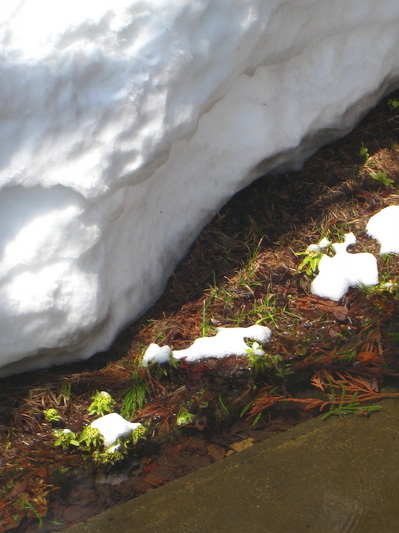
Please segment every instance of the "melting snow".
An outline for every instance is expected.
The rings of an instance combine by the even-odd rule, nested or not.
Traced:
[[[105,448],[109,448],[111,446],[120,438],[124,438],[129,437],[130,434],[142,424],[129,422],[117,413],[110,413],[92,422],[91,427],[99,430],[104,440],[104,444]]]
[[[356,243],[356,239],[353,233],[346,234],[344,243],[334,243],[332,246],[335,252],[335,256],[331,257],[324,255],[321,259],[318,266],[320,272],[311,284],[311,292],[315,295],[337,301],[345,294],[350,287],[365,285],[369,286],[378,284],[378,270],[376,257],[369,253],[360,253],[352,254],[347,251],[347,247]]]
[[[349,288],[362,285],[371,286],[378,284],[378,269],[376,257],[369,253],[363,253],[351,254],[347,252],[347,247],[357,242],[353,232],[345,235],[345,243],[336,243],[332,245],[336,254],[335,257],[323,256],[319,264],[319,273],[311,285],[311,292],[316,295],[334,300],[338,300],[346,293]],[[366,227],[368,234],[381,244],[380,254],[399,253],[399,206],[390,206],[383,209],[375,215],[371,217]],[[317,245],[310,245],[320,249],[323,240]]]
[[[150,344],[145,353],[142,362],[143,366],[148,366],[148,363],[152,362],[156,362],[160,364],[167,362],[172,355],[172,349],[167,345],[162,347],[157,344],[153,343]]]
[[[246,356],[251,347],[244,341],[250,339],[263,344],[269,341],[271,336],[271,330],[267,327],[258,325],[254,325],[246,328],[218,328],[218,332],[216,336],[212,337],[204,337],[196,339],[189,348],[181,350],[173,351],[173,358],[178,359],[185,358],[186,361],[192,362],[201,359],[213,357],[217,358],[221,358],[233,355],[240,356]],[[155,344],[151,344],[144,355],[143,361],[143,365],[146,366],[151,362],[164,363],[172,352],[168,345],[161,347]],[[258,351],[258,355],[262,355],[263,351],[259,349],[259,345],[257,343],[254,350]],[[169,356],[165,359],[167,351]]]
[[[348,253],[347,248],[357,243],[354,233],[347,233],[343,243],[332,243],[335,253],[334,258],[324,254],[318,265],[319,273],[311,284],[311,292],[315,295],[337,301],[342,298],[349,288],[363,285],[368,286],[378,285],[378,267],[376,258],[370,253]],[[151,344],[145,353],[142,363],[144,367],[151,363],[165,363],[172,356],[176,359],[184,359],[190,362],[209,357],[221,358],[232,355],[246,356],[250,347],[245,341],[249,339],[264,344],[270,340],[271,332],[268,327],[256,325],[246,328],[218,328],[217,336],[197,338],[189,348],[172,352],[170,347]],[[367,224],[367,232],[381,243],[381,253],[399,253],[399,206],[391,206],[384,209],[372,217]],[[330,245],[330,241],[324,237],[318,244],[312,244],[308,247],[307,252],[316,252]],[[255,342],[252,347],[257,355],[265,354],[259,344]]]
[[[390,206],[385,208],[372,217],[370,219],[366,227],[369,235],[377,240],[381,244],[380,254],[395,253],[399,253],[399,206]]]

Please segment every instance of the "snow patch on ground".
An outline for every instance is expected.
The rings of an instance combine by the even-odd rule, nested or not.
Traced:
[[[150,363],[163,363],[167,361],[171,355],[176,359],[183,359],[186,361],[191,362],[206,358],[221,358],[231,356],[243,356],[248,355],[248,351],[251,350],[251,346],[246,343],[246,340],[253,340],[263,344],[269,341],[271,336],[271,330],[267,327],[258,325],[254,325],[246,328],[218,328],[218,333],[212,337],[204,337],[196,339],[192,345],[187,349],[172,351],[169,346],[165,346],[161,347],[155,344],[151,344],[145,353],[143,359],[143,365],[146,366]],[[263,351],[259,349],[258,343],[254,349],[258,351],[258,355],[263,355]]]
[[[143,357],[142,362],[143,366],[148,366],[149,363],[157,363],[162,364],[168,362],[172,356],[172,352],[171,348],[167,345],[161,347],[157,344],[151,343],[147,349]]]
[[[318,265],[319,273],[311,284],[311,291],[314,295],[336,301],[342,298],[351,287],[372,286],[379,284],[377,259],[370,253],[349,253],[347,248],[357,242],[354,233],[347,233],[343,243],[333,243],[334,256],[323,255]],[[213,337],[204,337],[196,339],[192,345],[186,349],[173,351],[169,346],[160,346],[154,343],[150,344],[145,353],[142,360],[143,367],[153,363],[165,364],[171,357],[191,362],[206,358],[221,358],[233,355],[246,356],[251,349],[256,355],[263,356],[264,352],[258,342],[264,344],[270,340],[271,331],[268,327],[257,325],[245,328],[218,328],[218,333]],[[399,253],[399,206],[389,206],[370,218],[366,228],[369,234],[379,240],[381,247],[381,253]],[[318,253],[332,244],[327,238],[322,238],[318,244],[312,244],[308,246],[306,253]],[[251,348],[246,341],[250,339],[255,341]],[[389,282],[384,286],[389,289]]]
[[[353,233],[345,234],[345,239],[344,243],[334,243],[332,246],[335,252],[335,257],[330,257],[324,254],[318,265],[319,273],[311,284],[311,292],[315,295],[337,301],[342,298],[349,288],[363,285],[370,286],[378,284],[378,269],[376,257],[369,253],[358,253],[354,254],[348,253],[347,248],[356,243],[356,239]]]
[[[370,219],[366,227],[368,234],[379,242],[381,246],[380,250],[380,254],[399,253],[399,206],[388,206],[370,218]]]

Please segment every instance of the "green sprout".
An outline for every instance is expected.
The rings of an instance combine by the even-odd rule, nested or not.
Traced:
[[[110,394],[104,391],[96,391],[92,397],[92,402],[88,408],[88,415],[94,415],[103,416],[106,414],[114,412],[115,401],[110,395]]]
[[[80,444],[75,433],[68,429],[64,429],[62,430],[54,430],[53,433],[55,437],[54,446],[61,446],[65,452],[70,446],[76,446],[77,448]]]
[[[37,508],[29,501],[27,499],[24,493],[22,493],[22,494],[18,499],[17,501],[13,503],[13,507],[17,508],[20,511],[24,511],[22,510],[28,511],[38,520],[39,524],[39,529],[43,524],[43,522],[42,517],[39,512]],[[17,515],[15,516],[16,520],[19,520],[20,516],[21,515]]]
[[[221,407],[222,411],[225,416],[229,416],[230,414],[229,410],[225,404],[222,397],[222,393],[220,392],[218,396],[218,401]]]
[[[43,411],[43,414],[46,421],[51,423],[60,421],[62,418],[60,414],[57,409],[51,408],[48,409]]]
[[[269,372],[274,372],[278,375],[282,376],[283,368],[282,370],[281,365],[283,358],[279,355],[273,355],[265,354],[260,356],[258,355],[254,355],[248,354],[248,361],[249,365],[252,369],[255,376],[263,375]]]
[[[388,105],[392,107],[394,109],[398,109],[399,107],[399,100],[395,99],[391,99],[388,101]]]
[[[297,256],[304,256],[304,257],[298,268],[298,272],[304,271],[309,277],[315,274],[318,268],[319,263],[324,254],[323,253],[323,249],[329,246],[330,242],[324,237],[318,244],[313,244],[309,245],[305,251],[296,253]]]
[[[95,450],[92,456],[95,461],[100,463],[104,465],[113,465],[125,459],[128,452],[125,443],[119,440],[117,442],[102,452]]]
[[[370,158],[370,155],[368,150],[366,146],[362,143],[360,150],[360,155],[365,161],[366,164]]]
[[[393,343],[399,343],[399,331],[389,331],[388,334],[389,340]]]
[[[140,378],[136,372],[132,377],[133,383],[130,387],[122,392],[120,396],[124,398],[121,408],[120,412],[121,416],[127,419],[131,418],[135,415],[137,411],[141,410],[145,402],[146,396],[149,392],[149,390],[147,386],[141,378]]]
[[[181,426],[189,424],[193,422],[196,417],[197,416],[193,414],[188,411],[187,407],[183,405],[179,410],[176,417],[176,424],[177,426]]]
[[[133,445],[137,444],[137,443],[140,439],[144,438],[147,431],[147,428],[144,426],[140,424],[137,428],[132,431],[131,438]]]
[[[378,292],[383,293],[396,294],[398,290],[398,283],[394,281],[388,281],[382,280],[378,285],[370,286],[365,285],[362,283],[358,284],[361,291],[365,296],[369,296]]]
[[[83,443],[85,447],[89,450],[97,450],[103,447],[104,442],[101,434],[99,430],[89,425],[85,428],[81,434],[79,439],[79,443]]]
[[[261,349],[259,344],[255,342],[250,349],[246,350],[248,354],[248,363],[253,372],[255,377],[267,374],[268,373],[273,372],[280,377],[284,377],[291,372],[283,366],[283,358],[279,355],[273,355],[267,354]]]
[[[176,359],[173,355],[173,352],[171,352],[168,361],[169,366],[175,370],[178,370],[180,367],[181,363],[180,359]]]
[[[69,400],[70,400],[71,396],[71,383],[67,381],[66,381],[62,384],[61,391],[62,395]]]
[[[386,171],[381,171],[379,172],[370,172],[370,177],[383,185],[388,187],[393,188],[394,180],[391,179],[387,177],[387,175]]]

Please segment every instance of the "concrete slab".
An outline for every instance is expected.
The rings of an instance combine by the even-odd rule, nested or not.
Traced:
[[[242,532],[265,533],[399,533],[399,402],[394,400],[381,401],[382,410],[367,417],[353,415],[342,418],[331,418],[323,423],[320,418],[313,420],[158,489],[107,511],[81,524],[69,528],[65,533],[229,533]]]

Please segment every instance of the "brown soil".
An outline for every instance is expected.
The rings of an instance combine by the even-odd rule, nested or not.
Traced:
[[[370,415],[364,405],[390,395],[383,392],[386,381],[398,377],[399,320],[398,315],[399,256],[379,257],[380,278],[393,283],[391,290],[352,289],[339,303],[313,297],[308,289],[313,275],[297,270],[303,256],[295,255],[324,236],[340,240],[345,232],[354,231],[359,242],[352,250],[378,253],[379,247],[364,231],[369,218],[383,207],[399,204],[399,111],[387,102],[399,97],[398,92],[381,102],[347,138],[321,149],[300,172],[262,178],[235,196],[200,235],[185,260],[177,268],[159,302],[136,323],[126,330],[108,351],[85,362],[11,377],[0,381],[0,495],[0,531],[33,532],[57,531],[218,460],[314,416],[359,401],[358,415]],[[86,413],[94,390],[106,390],[117,400],[116,411],[120,411],[125,390],[132,386],[135,379],[148,388],[145,401],[131,419],[148,425],[148,436],[121,464],[106,468],[94,465],[78,448],[64,451],[54,446],[53,425],[44,420],[43,409],[57,408],[62,415],[60,426],[80,432],[93,418]],[[185,348],[205,331],[211,336],[217,326],[248,326],[258,321],[273,330],[273,340],[265,347],[270,357],[280,356],[281,361],[266,368],[251,368],[246,358],[233,357],[190,364],[183,361],[177,368],[143,368],[138,365],[144,350],[152,342],[171,345],[173,349]],[[193,416],[190,423],[182,427],[176,425],[176,415],[183,404]],[[381,172],[393,182],[384,184],[372,177]],[[359,152],[367,147],[368,157]]]

